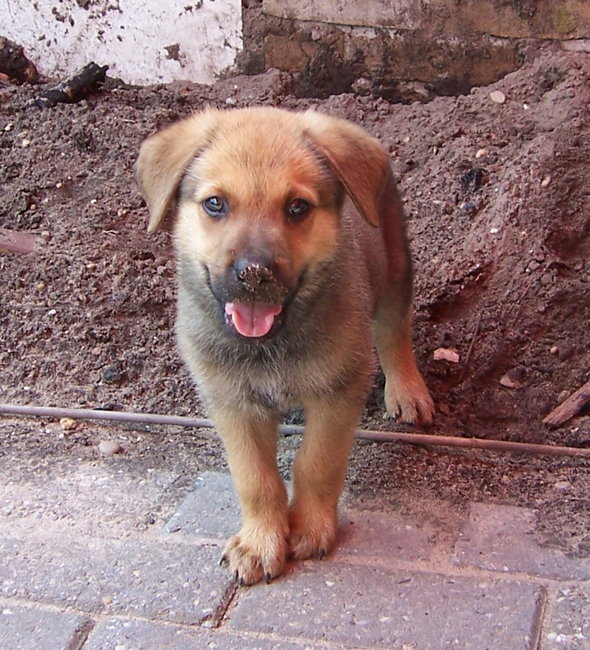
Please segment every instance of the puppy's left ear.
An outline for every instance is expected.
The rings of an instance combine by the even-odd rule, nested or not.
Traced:
[[[381,195],[391,173],[388,155],[380,143],[363,129],[347,121],[310,110],[303,114],[304,128],[331,166],[358,210],[368,223],[375,227],[379,226],[379,206]]]
[[[148,228],[149,233],[155,232],[162,226],[168,213],[173,211],[177,189],[187,168],[191,162],[206,145],[217,121],[218,111],[208,109],[170,126],[143,141],[135,168],[137,182],[150,211],[150,218]]]

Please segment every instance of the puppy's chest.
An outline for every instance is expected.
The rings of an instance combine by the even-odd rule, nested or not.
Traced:
[[[317,396],[330,390],[334,379],[325,367],[320,371],[308,362],[300,362],[294,358],[280,363],[267,362],[248,367],[236,368],[235,376],[240,377],[237,397],[260,406],[283,411],[287,409],[301,405],[306,396],[313,395]]]
[[[248,400],[266,408],[277,409],[283,411],[294,406],[299,405],[301,401],[300,388],[292,381],[293,377],[281,377],[277,376],[269,377],[259,374],[254,374],[246,378],[247,382],[244,388],[244,394]]]

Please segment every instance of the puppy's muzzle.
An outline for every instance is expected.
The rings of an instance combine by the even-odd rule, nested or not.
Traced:
[[[227,270],[223,294],[228,298],[222,301],[226,324],[231,331],[247,338],[266,338],[275,334],[283,324],[285,303],[289,294],[287,283],[281,277],[281,271],[278,263],[257,258],[243,257],[234,261]]]

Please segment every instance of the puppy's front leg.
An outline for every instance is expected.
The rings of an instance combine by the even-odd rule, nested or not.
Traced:
[[[277,418],[273,416],[263,418],[225,406],[210,409],[212,418],[225,445],[230,469],[242,511],[242,527],[238,534],[229,539],[224,550],[222,562],[227,564],[231,572],[241,584],[253,584],[263,579],[269,581],[283,572],[288,550],[287,494],[285,486],[279,475],[276,460],[277,432]]]
[[[356,426],[362,411],[364,400],[343,398],[331,401],[316,400],[305,403],[306,427],[303,441],[295,459],[293,471],[293,498],[289,508],[289,543],[293,557],[300,559],[312,557],[322,557],[327,554],[335,539],[338,525],[337,503],[344,484],[347,461]]]

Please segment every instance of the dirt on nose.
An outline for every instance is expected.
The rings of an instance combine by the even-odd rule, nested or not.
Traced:
[[[257,291],[262,285],[276,283],[277,281],[272,270],[267,267],[257,264],[251,264],[237,273],[238,280],[242,283],[243,287],[248,291]]]

